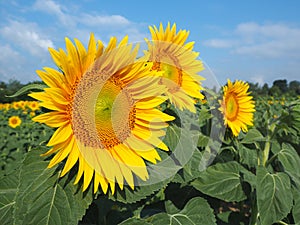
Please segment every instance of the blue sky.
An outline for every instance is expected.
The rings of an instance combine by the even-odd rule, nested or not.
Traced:
[[[46,66],[56,68],[52,61],[48,52],[48,47],[65,48],[64,37],[77,38],[86,45],[91,32],[105,43],[113,36],[122,37],[128,33],[131,42],[143,41],[145,37],[149,38],[148,25],[154,25],[158,26],[161,21],[165,26],[168,21],[176,23],[178,29],[186,29],[190,31],[189,41],[195,41],[195,50],[200,52],[200,57],[205,63],[207,70],[201,74],[209,80],[213,75],[220,84],[225,84],[227,77],[233,80],[239,79],[262,84],[266,82],[270,84],[276,79],[299,80],[300,50],[300,1],[295,0],[283,1],[276,0],[226,1],[217,0],[207,1],[161,1],[154,0],[146,2],[140,1],[110,1],[88,0],[75,1],[67,0],[10,0],[0,0],[0,81],[7,81],[14,78],[24,83],[39,79],[35,72],[36,70]]]

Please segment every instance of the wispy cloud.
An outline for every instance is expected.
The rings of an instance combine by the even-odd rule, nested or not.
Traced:
[[[43,36],[42,34],[35,23],[23,22],[15,21],[11,21],[5,26],[0,28],[0,33],[1,37],[5,38],[7,41],[12,43],[16,46],[20,47],[35,56],[39,56],[44,55],[45,52],[47,52],[48,47],[54,47],[54,45],[52,41],[48,38]]]
[[[266,76],[264,75],[255,75],[251,77],[250,80],[251,82],[256,83],[258,83],[261,87],[265,82],[264,77]]]
[[[227,33],[231,33],[231,35],[226,37],[209,39],[204,42],[204,45],[215,48],[228,48],[232,53],[237,54],[241,54],[267,58],[278,58],[287,56],[292,57],[300,57],[300,27],[296,27],[286,24],[281,23],[271,24],[259,24],[250,22],[248,23],[244,23],[238,24],[234,30]]]
[[[50,15],[53,15],[58,18],[59,22],[66,26],[74,26],[75,24],[74,18],[70,15],[68,14],[67,9],[66,9],[59,4],[54,1],[50,0],[37,0],[32,7],[33,10],[44,12]]]
[[[130,25],[131,23],[129,20],[124,17],[120,15],[96,15],[86,14],[82,14],[79,19],[78,22],[88,26],[114,26],[118,27],[119,26],[123,26]]]
[[[34,72],[34,67],[33,69],[30,65],[30,61],[33,60],[37,60],[34,58],[27,57],[21,54],[17,51],[11,46],[7,44],[3,45],[0,44],[0,81],[8,81],[11,79],[15,79],[23,81],[35,80],[36,76]]]
[[[211,39],[204,41],[204,45],[207,46],[215,48],[230,48],[236,45],[236,41],[232,40],[228,39],[230,40],[222,39]]]
[[[137,41],[137,38],[140,38],[139,41],[142,41],[145,34],[140,30],[140,24],[130,20],[125,17],[121,15],[114,14],[112,15],[101,13],[94,11],[88,12],[82,12],[76,3],[69,4],[68,9],[62,5],[57,1],[51,0],[36,0],[32,7],[34,11],[44,12],[53,17],[53,23],[59,24],[60,30],[62,25],[64,30],[64,35],[72,36],[78,38],[83,38],[82,41],[87,41],[86,35],[88,37],[90,32],[94,32],[96,36],[102,39],[106,44],[109,40],[110,36],[124,37],[124,36],[133,31],[134,41]]]

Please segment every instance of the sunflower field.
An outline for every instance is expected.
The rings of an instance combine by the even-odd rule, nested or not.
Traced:
[[[298,93],[278,95],[261,95],[255,92],[247,82],[228,79],[227,83],[217,88],[209,88],[204,85],[207,78],[200,74],[206,68],[193,48],[194,42],[187,42],[189,31],[177,30],[175,24],[168,23],[166,27],[149,26],[151,40],[145,39],[147,49],[140,51],[139,46],[129,43],[127,36],[119,40],[113,36],[106,46],[91,33],[87,47],[77,39],[71,40],[66,37],[66,49],[48,49],[57,68],[44,67],[36,72],[44,83],[25,86],[6,99],[13,99],[27,95],[33,100],[23,100],[0,104],[0,167],[0,224],[67,225],[116,225],[159,225],[164,224],[181,225],[229,225],[242,224],[247,225],[300,224],[300,97]]]

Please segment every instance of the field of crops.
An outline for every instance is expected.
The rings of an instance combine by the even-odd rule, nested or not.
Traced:
[[[300,101],[299,97],[273,97],[268,96],[258,98],[255,103],[254,126],[245,133],[241,132],[238,137],[233,137],[228,128],[222,137],[212,137],[211,133],[212,127],[220,127],[222,122],[218,121],[213,125],[217,113],[206,100],[197,104],[197,117],[191,125],[200,128],[200,132],[186,128],[175,121],[169,127],[164,141],[174,153],[174,157],[181,159],[184,152],[193,147],[189,137],[195,137],[197,147],[186,160],[182,168],[173,175],[150,185],[141,185],[133,191],[125,186],[123,190],[118,188],[114,194],[110,192],[104,194],[100,191],[93,195],[93,188],[88,188],[85,192],[81,191],[82,181],[74,185],[74,179],[77,170],[76,165],[66,177],[58,178],[63,164],[46,169],[51,157],[40,157],[50,148],[46,146],[55,129],[32,121],[33,117],[41,114],[42,110],[37,101],[19,101],[0,105],[0,167],[0,224],[137,224],[264,224],[300,224]],[[175,112],[171,105],[161,105],[162,110]],[[204,157],[209,163],[208,167],[202,170],[198,168],[203,164]],[[164,153],[160,153],[163,161],[170,155]],[[178,113],[177,118],[182,120],[186,115]],[[210,96],[211,102],[216,101],[215,96]],[[178,142],[183,146],[177,151]],[[207,156],[212,157],[211,161],[207,160]]]

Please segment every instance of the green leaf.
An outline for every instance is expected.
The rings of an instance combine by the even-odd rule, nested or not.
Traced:
[[[206,200],[200,197],[196,197],[192,199],[191,199],[180,212],[174,214],[162,213],[161,213],[154,215],[150,221],[153,225],[196,225],[201,224],[210,225],[214,225],[216,224],[216,220],[212,210],[210,206],[206,201]]]
[[[246,144],[252,144],[253,142],[264,141],[265,139],[264,137],[257,129],[253,128],[249,130],[245,136],[241,141],[241,143]]]
[[[292,190],[294,201],[294,205],[292,211],[293,217],[296,224],[299,223],[300,225],[300,190],[295,188],[292,189]]]
[[[11,98],[16,97],[17,97],[23,94],[27,93],[32,90],[45,90],[43,89],[48,87],[47,85],[39,84],[30,84],[28,85],[27,85],[23,87],[14,94],[10,96],[6,96]]]
[[[257,193],[258,211],[260,216],[260,220],[262,225],[269,225],[281,220],[289,213],[292,207],[293,201],[292,191],[291,188],[290,179],[288,175],[282,172],[274,174],[270,174],[264,167],[258,167],[257,172]]]
[[[48,162],[43,160],[39,155],[40,154],[39,150],[33,150],[26,155],[26,156],[20,171],[20,183],[15,201],[14,219],[14,224],[37,224],[41,225],[64,224],[77,224],[80,219],[81,219],[92,200],[92,194],[88,192],[83,194],[75,185],[74,187],[71,177],[64,177],[63,179],[59,179],[61,171],[56,167],[49,169],[47,168]]]
[[[242,188],[240,172],[241,168],[240,164],[234,161],[224,163],[218,163],[214,165],[209,167],[204,171],[202,173],[199,178],[192,182],[192,184],[195,188],[203,193],[216,198],[226,201],[240,201],[246,199],[246,196]]]
[[[278,158],[284,168],[285,172],[289,175],[290,175],[293,180],[298,186],[299,189],[300,187],[300,158],[298,154],[294,148],[289,144],[287,144],[283,143],[282,148],[278,154]]]
[[[237,151],[239,155],[240,159],[240,163],[243,164],[244,164],[251,168],[251,167],[255,168],[257,164],[257,153],[256,149],[252,149],[248,148],[245,146],[239,143],[237,145],[238,149]]]
[[[203,154],[200,151],[196,150],[191,158],[187,164],[177,173],[172,181],[172,182],[179,183],[187,183],[196,178],[200,176],[201,172],[200,165]]]
[[[17,191],[18,183],[19,185],[18,178],[18,171],[14,171],[14,172],[7,175],[1,177],[0,180],[0,224],[2,225],[9,224],[13,224],[13,208],[15,204],[15,203],[14,199]]]

